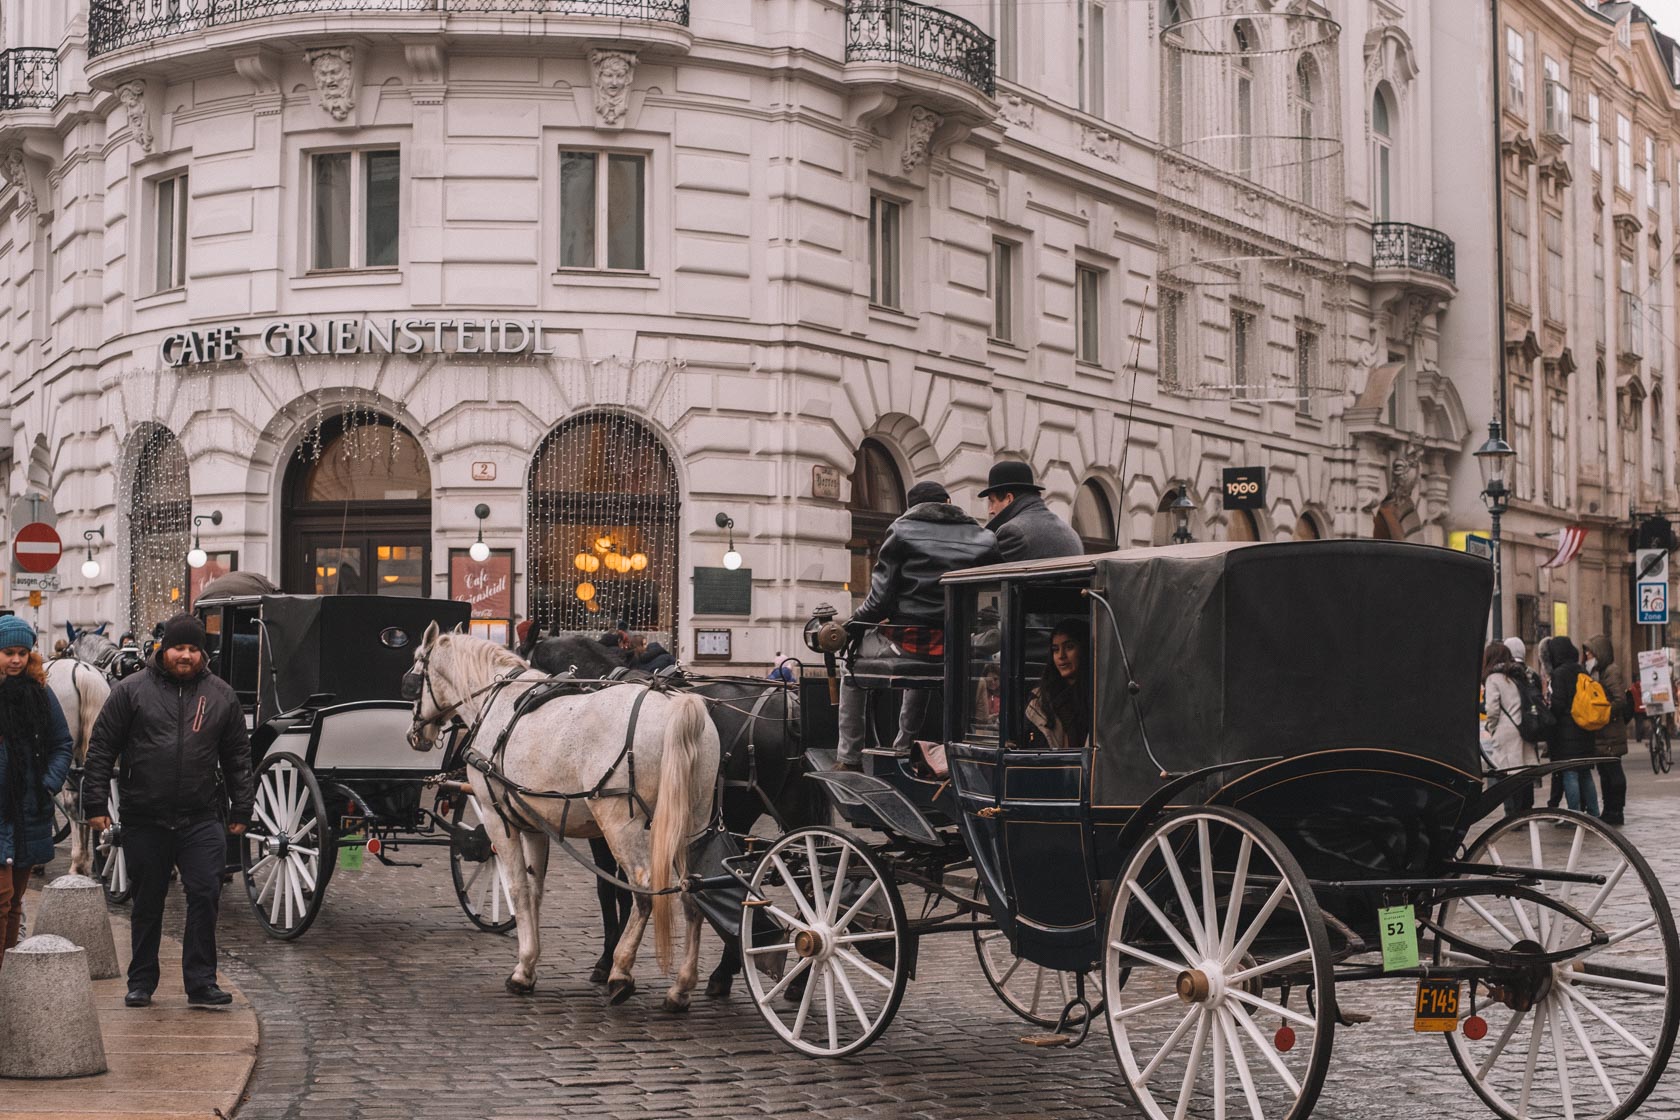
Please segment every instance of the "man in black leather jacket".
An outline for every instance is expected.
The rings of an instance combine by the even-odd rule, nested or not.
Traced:
[[[908,495],[909,509],[890,525],[873,572],[869,593],[848,624],[858,638],[858,660],[926,656],[932,644],[942,640],[944,593],[938,580],[950,571],[1001,561],[994,535],[950,502],[949,494],[939,483],[924,481],[911,488]],[[840,700],[838,766],[848,769],[860,768],[867,716],[867,697],[862,689],[843,683]],[[893,747],[907,752],[925,716],[929,692],[906,689],[901,703],[899,732]]]

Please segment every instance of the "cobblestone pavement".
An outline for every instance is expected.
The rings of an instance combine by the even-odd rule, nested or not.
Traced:
[[[458,910],[441,849],[407,849],[397,857],[423,860],[421,869],[368,867],[335,873],[321,918],[298,942],[267,940],[250,915],[240,887],[229,888],[222,924],[223,966],[259,1009],[262,1027],[261,1057],[238,1120],[515,1117],[915,1117],[936,1120],[999,1116],[1133,1117],[1139,1114],[1119,1083],[1111,1048],[1102,1036],[1073,1051],[1033,1049],[1018,1041],[1030,1029],[1001,1006],[982,978],[966,934],[924,944],[919,970],[891,1029],[865,1054],[842,1061],[812,1061],[783,1048],[753,1011],[741,983],[730,999],[697,998],[685,1017],[658,1010],[663,987],[644,953],[640,994],[615,1009],[585,977],[599,947],[591,883],[567,860],[555,858],[544,917],[544,956],[536,995],[520,999],[502,989],[515,958],[513,938],[476,932]],[[1372,1024],[1338,1030],[1330,1076],[1316,1116],[1396,1120],[1488,1115],[1464,1083],[1440,1038],[1410,1033],[1410,985],[1378,982],[1344,994],[1343,1005],[1375,1014]],[[1647,854],[1673,895],[1680,896],[1680,775],[1656,780],[1641,749],[1627,759],[1632,792],[1626,832]],[[1671,1072],[1640,1116],[1644,1120],[1680,1120],[1680,1074]],[[709,971],[719,952],[710,938],[702,966]]]

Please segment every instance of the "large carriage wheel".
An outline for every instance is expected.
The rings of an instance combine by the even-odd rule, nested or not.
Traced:
[[[982,971],[988,983],[1006,1006],[1024,1020],[1045,1027],[1057,1027],[1062,1012],[1077,993],[1076,973],[1043,968],[1014,955],[1006,935],[1000,930],[976,930],[974,934],[975,947]],[[1096,997],[1094,1015],[1100,1015],[1103,1007],[1098,993],[1087,991],[1087,998]],[[1067,1025],[1076,1025],[1083,1021],[1084,1015],[1077,1012]]]
[[[1269,1120],[1305,1117],[1311,1112],[1325,1077],[1332,1045],[1335,1002],[1328,935],[1315,897],[1296,860],[1269,829],[1240,811],[1210,806],[1165,817],[1138,845],[1119,880],[1106,934],[1104,987],[1113,1043],[1129,1090],[1152,1120],[1182,1120],[1189,1110],[1222,1112],[1228,1101],[1235,1112]]]
[[[503,933],[515,928],[516,920],[505,872],[483,825],[476,797],[469,792],[456,797],[452,818],[456,831],[451,835],[450,862],[452,879],[459,902],[468,919],[485,932]]]
[[[815,1056],[838,1057],[862,1051],[884,1032],[896,1012],[907,982],[913,945],[899,891],[881,860],[855,839],[827,827],[807,827],[787,833],[766,852],[754,872],[743,912],[741,941],[747,984],[758,1010],[779,1036],[796,1049]],[[753,919],[760,914],[769,919],[761,925]]]
[[[125,855],[119,843],[107,851],[101,852],[98,847],[101,838],[96,834],[90,838],[95,847],[93,855],[93,869],[95,875],[101,882],[109,903],[120,904],[128,901],[132,893],[132,884],[127,871]],[[120,799],[117,779],[113,776],[109,783],[107,812],[114,834],[121,836]]]
[[[1554,911],[1517,899],[1471,898],[1445,902],[1438,917],[1441,927],[1484,947],[1503,949],[1518,944],[1554,952],[1578,947],[1580,951],[1558,966],[1541,966],[1504,984],[1497,1001],[1482,989],[1476,1011],[1487,1023],[1486,1036],[1473,1040],[1463,1032],[1446,1036],[1455,1060],[1479,1096],[1500,1115],[1510,1118],[1566,1117],[1572,1120],[1611,1120],[1632,1115],[1654,1088],[1670,1058],[1680,1018],[1680,939],[1663,888],[1641,854],[1616,830],[1577,812],[1541,809],[1504,820],[1488,829],[1471,848],[1467,861],[1603,876],[1605,883],[1539,883],[1536,888],[1579,911],[1609,934],[1609,944],[1594,948],[1585,927]],[[1475,964],[1475,957],[1437,945],[1436,959],[1456,964]]]
[[[244,881],[254,913],[268,935],[284,940],[294,939],[306,931],[318,913],[336,855],[337,841],[318,783],[305,763],[292,753],[278,752],[267,755],[257,769],[253,819],[240,847]]]

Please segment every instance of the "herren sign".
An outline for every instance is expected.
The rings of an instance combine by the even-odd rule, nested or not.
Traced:
[[[174,332],[161,341],[158,352],[163,366],[177,368],[239,361],[254,356],[277,358],[298,356],[444,353],[490,355],[550,355],[557,352],[545,339],[545,326],[536,320],[503,318],[391,318],[329,319],[322,323],[306,321],[276,321],[254,332],[237,325]]]

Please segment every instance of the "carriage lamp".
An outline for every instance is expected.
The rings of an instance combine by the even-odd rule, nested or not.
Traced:
[[[470,547],[468,551],[470,557],[474,562],[483,563],[489,558],[492,549],[483,541],[483,524],[491,512],[487,504],[479,503],[474,510],[474,514],[478,521],[478,533],[476,541]]]
[[[224,517],[220,510],[215,510],[205,515],[195,515],[192,519],[194,534],[194,545],[187,555],[187,562],[189,566],[195,569],[204,567],[208,561],[208,555],[202,547],[198,528],[200,523],[207,520],[213,525],[220,525]]]
[[[82,535],[87,546],[86,558],[81,566],[81,571],[84,578],[90,580],[96,579],[100,575],[101,568],[94,556],[91,540],[97,535],[103,543],[105,536],[105,531],[102,526],[97,528],[84,531]]]
[[[1191,515],[1196,508],[1195,503],[1189,499],[1186,485],[1180,487],[1177,496],[1169,506],[1169,511],[1176,517],[1176,526],[1171,539],[1176,544],[1194,543],[1194,539],[1189,528]]]
[[[1497,417],[1489,422],[1489,437],[1474,453],[1484,484],[1481,496],[1490,514],[1493,581],[1491,637],[1496,640],[1503,638],[1503,615],[1500,524],[1502,516],[1509,508],[1509,492],[1506,486],[1505,473],[1510,463],[1515,457],[1515,450],[1503,438],[1501,421]]]
[[[743,560],[741,555],[736,549],[733,542],[733,519],[726,513],[721,512],[716,515],[715,524],[720,528],[728,530],[728,547],[723,557],[722,562],[725,569],[732,571],[737,570],[741,567]]]

